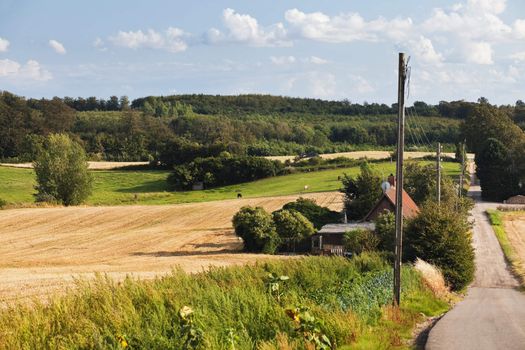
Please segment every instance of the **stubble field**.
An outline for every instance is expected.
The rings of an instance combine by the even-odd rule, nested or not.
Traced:
[[[270,256],[240,253],[241,243],[233,233],[231,222],[232,217],[243,205],[255,205],[262,206],[269,211],[279,209],[282,205],[299,197],[299,195],[232,200],[172,205],[125,206],[107,207],[33,208],[4,210],[0,212],[0,257],[0,299],[4,302],[32,298],[41,299],[51,292],[64,290],[78,277],[92,277],[95,272],[105,273],[120,280],[128,274],[141,278],[150,278],[171,271],[176,265],[189,272],[197,272],[211,265],[220,266],[249,263],[259,259],[275,258]],[[303,195],[316,200],[320,204],[339,211],[342,206],[342,195],[336,191]]]

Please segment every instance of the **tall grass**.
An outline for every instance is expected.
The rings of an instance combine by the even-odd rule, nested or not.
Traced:
[[[391,270],[379,256],[363,254],[351,260],[340,258],[312,257],[291,260],[266,262],[243,267],[214,268],[206,272],[189,275],[178,269],[168,276],[151,281],[137,281],[130,278],[118,283],[102,275],[90,281],[79,281],[77,287],[62,296],[53,298],[47,302],[30,305],[14,305],[0,311],[0,349],[122,349],[120,339],[124,338],[131,349],[182,349],[179,309],[185,306],[193,307],[195,323],[203,332],[201,349],[239,349],[308,348],[300,334],[296,334],[294,322],[287,316],[285,310],[291,307],[307,307],[321,326],[320,330],[334,345],[355,344],[373,339],[383,346],[411,337],[409,331],[421,317],[420,313],[433,314],[442,312],[449,306],[436,297],[423,283],[419,274],[409,266],[403,269],[403,305],[400,323],[388,316],[391,290]],[[282,297],[278,298],[268,290],[268,276],[270,272],[276,275],[285,275],[291,277],[281,285]],[[370,336],[380,331],[386,334],[376,337]]]

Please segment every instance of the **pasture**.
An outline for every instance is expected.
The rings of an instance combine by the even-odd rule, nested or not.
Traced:
[[[138,171],[116,170],[99,170],[93,171],[94,179],[94,187],[93,194],[88,198],[87,205],[107,205],[168,204],[187,203],[234,199],[240,191],[244,198],[251,198],[271,196],[293,195],[319,192],[336,191],[341,188],[341,182],[338,178],[344,174],[355,175],[359,173],[359,167],[354,167],[303,173],[298,173],[265,179],[257,181],[200,191],[170,192],[165,180],[170,171],[162,171],[144,170]],[[33,170],[8,167],[0,167],[0,197],[10,203],[26,206],[34,202],[33,196],[35,183]],[[395,173],[395,163],[386,162],[372,164],[385,178],[391,173]],[[442,162],[444,173],[450,176],[459,176],[459,163],[448,162]],[[425,165],[433,162],[423,161]]]

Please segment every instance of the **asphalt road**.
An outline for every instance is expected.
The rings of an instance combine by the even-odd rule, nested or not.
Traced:
[[[501,204],[482,202],[479,196],[480,192],[479,186],[471,186],[470,194],[476,201],[475,207],[472,212],[472,217],[474,221],[473,236],[473,244],[476,255],[476,273],[474,282],[468,289],[467,296],[440,320],[430,332],[426,346],[426,350],[455,349],[467,350],[471,349],[480,350],[490,349],[525,350],[525,295],[517,290],[519,284],[511,274],[505,262],[503,254],[496,237],[485,214],[485,210],[496,207]]]

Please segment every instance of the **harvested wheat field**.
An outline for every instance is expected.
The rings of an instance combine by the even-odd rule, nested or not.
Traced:
[[[35,297],[41,298],[54,291],[59,291],[71,284],[74,278],[93,276],[94,272],[106,273],[115,278],[123,278],[128,274],[141,278],[149,278],[168,272],[177,265],[189,272],[197,272],[211,265],[218,266],[248,263],[271,256],[240,253],[241,243],[232,231],[231,218],[243,205],[258,205],[272,211],[300,196],[273,197],[158,206],[83,207],[0,210],[0,257],[0,301],[7,302]],[[338,210],[342,208],[342,194],[335,192],[302,195],[316,200],[319,204]]]
[[[507,233],[508,239],[515,251],[517,256],[521,263],[521,265],[525,270],[525,212],[521,211],[519,212],[510,212],[504,213],[503,219],[505,232]]]

